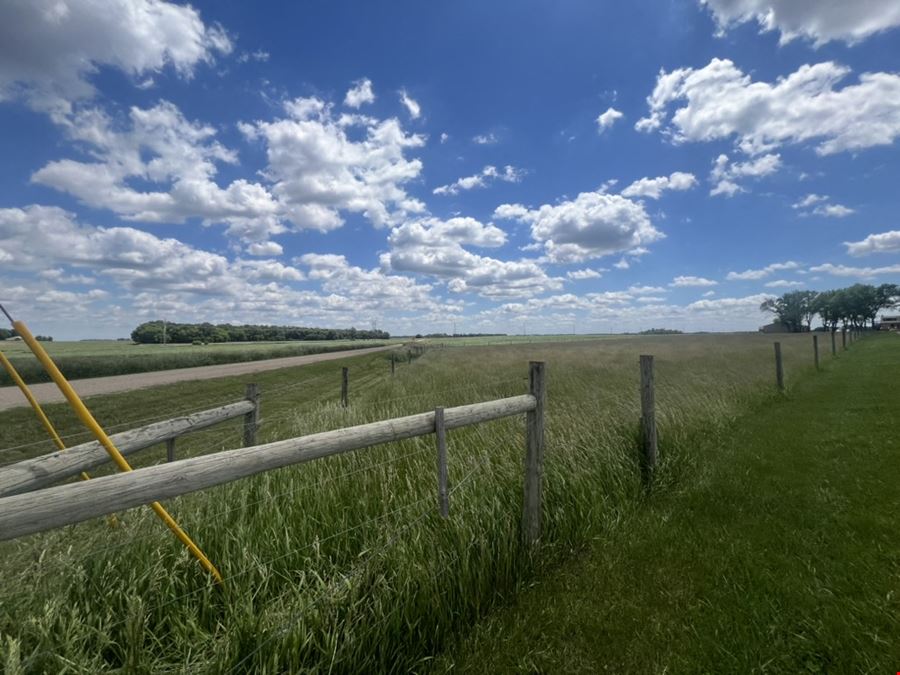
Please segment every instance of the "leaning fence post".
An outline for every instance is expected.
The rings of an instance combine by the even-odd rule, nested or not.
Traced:
[[[774,345],[775,356],[776,374],[777,386],[780,391],[784,391],[784,376],[782,354],[780,342],[775,342]]]
[[[256,383],[246,384],[245,394],[245,398],[249,401],[254,404],[253,409],[244,416],[243,435],[243,443],[244,447],[248,447],[256,445],[258,425],[259,425],[260,399],[259,388]]]
[[[348,406],[349,373],[348,367],[342,367],[341,392],[341,404],[344,408]]]
[[[545,374],[544,362],[530,362],[529,381],[529,393],[535,398],[535,409],[526,413],[526,447],[522,531],[522,536],[525,543],[530,545],[538,542],[541,534],[542,483],[544,446],[544,411],[546,399]]]
[[[174,462],[176,459],[175,452],[176,440],[175,436],[166,440],[166,444],[167,462]]]
[[[447,456],[446,435],[444,421],[444,410],[441,406],[435,409],[435,428],[437,452],[438,488],[438,498],[440,514],[444,518],[449,517],[448,475]]]
[[[641,471],[645,484],[650,484],[655,469],[658,451],[658,445],[655,412],[654,370],[654,357],[650,355],[640,355],[640,366],[641,424]]]
[[[836,330],[832,328],[831,333],[831,347],[832,355],[836,357]]]
[[[818,371],[820,369],[819,354],[818,335],[813,335],[814,360],[816,370]]]

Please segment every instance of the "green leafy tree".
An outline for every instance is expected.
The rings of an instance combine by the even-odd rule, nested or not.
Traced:
[[[774,313],[776,318],[792,332],[800,332],[805,325],[808,330],[811,326],[812,317],[816,312],[816,293],[812,291],[791,291],[778,298],[771,298],[761,303],[760,310]]]

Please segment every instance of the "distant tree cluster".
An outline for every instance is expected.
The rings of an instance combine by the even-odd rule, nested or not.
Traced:
[[[640,335],[660,335],[681,334],[684,332],[676,329],[656,328],[644,330],[637,333]]]
[[[0,328],[0,340],[5,340],[18,335],[18,333],[13,329],[8,329]],[[34,336],[37,341],[41,341],[52,342],[54,337],[48,336],[38,334]]]
[[[0,340],[5,340],[17,336],[17,332],[12,329],[6,329],[0,328]],[[53,338],[51,336],[38,335],[34,336],[37,341],[41,341],[52,342]]]
[[[765,300],[759,308],[763,311],[772,312],[782,324],[792,332],[812,329],[812,318],[818,314],[825,329],[836,330],[839,324],[845,328],[864,328],[868,326],[875,327],[877,314],[882,310],[896,307],[900,301],[900,287],[896,284],[883,284],[879,286],[856,284],[846,288],[821,292],[809,291],[794,291],[786,293],[782,297]]]
[[[199,343],[280,341],[309,341],[359,339],[389,339],[389,333],[378,330],[334,329],[263,325],[240,325],[203,323],[195,324],[152,321],[140,324],[131,334],[131,338],[135,343],[156,344],[163,343],[165,330],[165,342],[186,344]]]

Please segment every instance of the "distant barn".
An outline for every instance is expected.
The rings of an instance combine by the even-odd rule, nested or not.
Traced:
[[[759,328],[759,332],[764,333],[788,333],[792,332],[788,326],[781,322],[774,322],[763,326]]]

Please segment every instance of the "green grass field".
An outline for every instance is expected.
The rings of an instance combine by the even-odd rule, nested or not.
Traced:
[[[798,382],[786,400],[771,401],[739,420],[729,438],[707,448],[718,451],[715,460],[703,463],[675,489],[658,494],[615,523],[583,552],[522,593],[510,606],[478,624],[438,662],[438,672],[666,673],[863,673],[896,672],[900,663],[900,526],[896,517],[900,507],[900,390],[894,385],[900,372],[900,342],[894,335],[864,342],[827,372]]]
[[[493,608],[621,524],[645,503],[636,465],[639,353],[656,355],[661,462],[655,494],[676,494],[724,462],[722,451],[747,413],[775,402],[772,338],[759,335],[705,335],[628,338],[430,350],[389,377],[388,356],[380,354],[254,375],[263,392],[261,442],[525,392],[528,360],[547,361],[548,395],[544,543],[536,554],[521,548],[518,535],[521,507],[523,420],[511,419],[449,432],[451,519],[444,521],[437,515],[434,440],[421,438],[288,468],[167,502],[166,506],[223,572],[225,589],[214,587],[147,508],[120,514],[121,526],[113,529],[102,519],[0,545],[5,570],[0,586],[0,643],[8,672],[299,672],[427,669],[433,656]],[[113,430],[240,398],[246,377],[181,384],[89,400],[99,419]],[[0,412],[0,463],[50,451],[26,409]],[[809,335],[782,336],[789,390],[814,377]],[[239,421],[179,440],[179,457],[238,446]],[[351,366],[350,409],[338,406],[340,366]],[[67,436],[80,430],[62,406],[50,406],[48,412]],[[148,450],[138,464],[161,461],[164,450]],[[859,359],[856,346],[839,360]],[[894,345],[879,337],[872,344]]]
[[[355,340],[218,343],[203,345],[179,344],[135,344],[129,341],[101,340],[67,342],[46,342],[42,344],[68,379],[77,379],[249,361],[377,346],[397,341]],[[50,381],[24,342],[2,341],[0,347],[26,382],[30,383]],[[0,386],[13,384],[7,373],[0,367]]]

